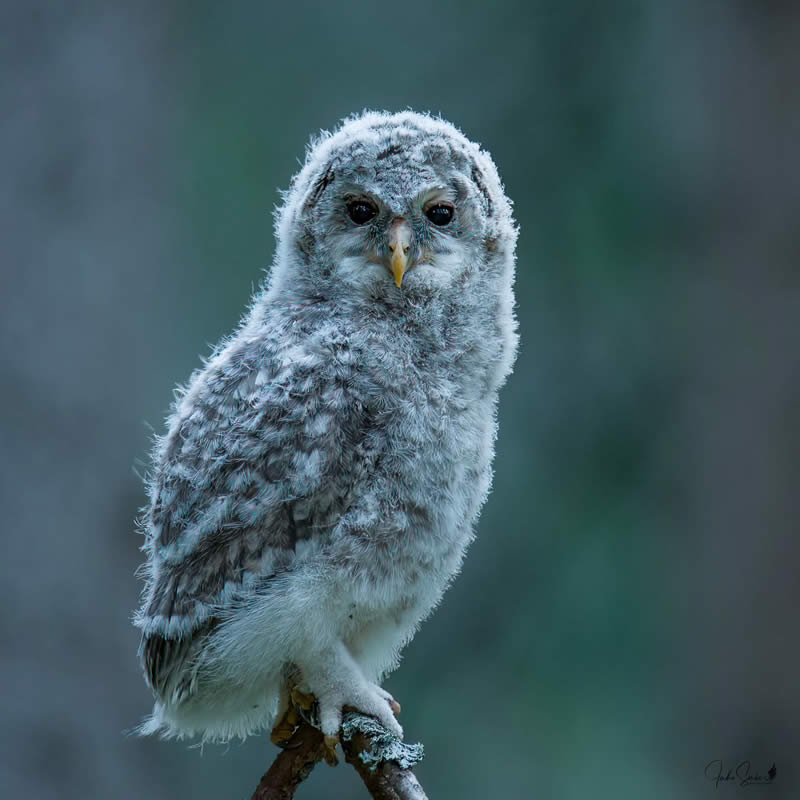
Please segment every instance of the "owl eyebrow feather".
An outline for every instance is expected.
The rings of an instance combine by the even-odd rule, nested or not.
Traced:
[[[402,150],[402,145],[396,144],[388,147],[381,152],[376,156],[376,161],[382,160],[393,155],[399,154]]]
[[[310,194],[306,205],[309,206],[316,204],[325,189],[333,182],[335,175],[332,164],[327,167],[325,171],[315,184]]]
[[[486,200],[487,206],[487,216],[493,216],[493,206],[491,197],[485,183],[483,176],[477,166],[473,164],[471,175],[473,181]]]

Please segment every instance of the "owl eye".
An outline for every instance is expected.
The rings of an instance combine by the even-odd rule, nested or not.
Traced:
[[[348,203],[347,206],[348,213],[352,221],[358,225],[362,225],[368,222],[375,217],[377,213],[377,209],[374,204],[364,200],[356,200]]]
[[[453,217],[454,209],[452,205],[445,203],[439,203],[432,206],[425,211],[425,214],[431,222],[438,226],[445,226],[449,224]]]

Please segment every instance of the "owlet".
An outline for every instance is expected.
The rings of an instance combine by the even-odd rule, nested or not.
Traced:
[[[165,435],[156,442],[145,518],[146,584],[136,622],[142,633],[140,657],[156,706],[141,731],[223,740],[280,723],[295,688],[316,698],[317,722],[325,735],[336,737],[346,704],[378,718],[389,731],[403,735],[394,713],[399,707],[380,684],[459,569],[491,482],[498,392],[512,368],[517,342],[512,286],[517,232],[510,205],[491,157],[441,118],[405,112],[360,114],[313,142],[276,215],[276,254],[272,268],[236,332],[221,344],[178,394]]]

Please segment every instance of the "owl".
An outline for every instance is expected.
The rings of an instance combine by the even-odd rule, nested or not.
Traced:
[[[513,286],[517,228],[492,158],[447,121],[420,113],[369,113],[347,118],[336,131],[314,139],[275,216],[276,253],[272,267],[235,333],[223,342],[177,394],[164,437],[157,439],[147,485],[150,503],[141,520],[145,536],[144,592],[134,623],[141,629],[140,662],[156,703],[141,732],[222,741],[285,722],[293,691],[314,699],[315,721],[326,737],[337,737],[344,705],[372,715],[399,737],[396,702],[380,683],[459,570],[491,483],[498,391],[511,371],[517,344]]]

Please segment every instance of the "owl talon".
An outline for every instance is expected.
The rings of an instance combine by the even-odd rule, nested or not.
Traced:
[[[335,766],[339,763],[336,751],[337,746],[339,743],[339,739],[338,735],[325,735],[323,744],[324,750],[324,760],[331,766]]]
[[[290,705],[285,711],[283,715],[273,727],[269,737],[272,743],[280,747],[284,748],[296,729],[300,721],[298,713],[294,706]]]
[[[387,691],[377,684],[373,685],[378,694],[385,699],[394,715],[396,716],[401,712],[402,708],[400,703]]]
[[[312,694],[303,692],[295,686],[289,690],[286,700],[287,705],[285,710],[273,727],[270,736],[272,743],[280,747],[285,747],[291,737],[303,720],[312,726],[316,726],[315,720],[317,705],[316,697]]]
[[[290,699],[292,704],[297,708],[303,711],[311,711],[317,701],[315,696],[310,693],[306,693],[302,691],[295,686],[290,690]]]

